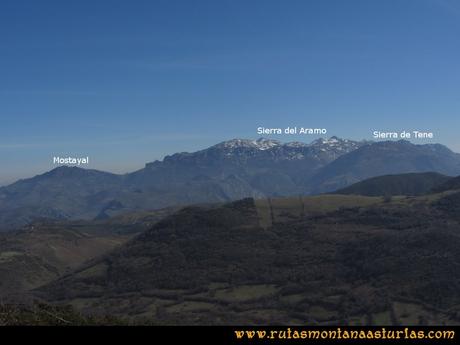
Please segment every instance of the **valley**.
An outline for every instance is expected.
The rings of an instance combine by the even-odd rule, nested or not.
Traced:
[[[87,261],[106,253],[129,240],[134,236],[149,228],[159,220],[175,211],[174,208],[155,211],[135,213],[112,218],[108,220],[90,221],[61,221],[45,220],[37,221],[16,232],[4,234],[0,234],[0,295],[3,299],[15,296],[21,298],[21,294],[56,279],[62,275],[71,271]]]
[[[24,298],[62,307],[69,305],[84,315],[102,317],[108,315],[137,324],[274,324],[363,325],[458,324],[460,320],[459,300],[455,292],[460,281],[455,264],[460,258],[460,223],[451,210],[457,203],[459,190],[447,190],[418,196],[393,196],[390,201],[382,196],[340,195],[334,194],[306,197],[247,199],[227,204],[192,206],[163,215],[141,232],[120,231],[127,238],[111,248],[105,247],[99,255],[91,257],[39,286],[30,286]]]

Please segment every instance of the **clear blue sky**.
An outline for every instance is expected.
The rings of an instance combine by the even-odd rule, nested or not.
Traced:
[[[257,138],[256,127],[314,126],[327,128],[330,135],[358,139],[370,139],[372,130],[420,129],[434,131],[436,140],[459,152],[458,132],[460,128],[460,2],[453,0],[336,0],[304,0],[160,1],[112,0],[46,1],[1,0],[0,8],[0,184],[51,169],[51,157],[55,155],[91,156],[91,167],[123,173],[142,167],[144,163],[178,151],[193,151],[233,137]],[[301,139],[281,136],[282,141]],[[302,141],[311,141],[316,137],[306,137]]]

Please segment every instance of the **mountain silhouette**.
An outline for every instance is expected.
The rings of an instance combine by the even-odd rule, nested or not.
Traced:
[[[122,175],[73,167],[59,167],[41,175],[22,180],[0,189],[0,229],[4,231],[20,227],[38,218],[67,219],[102,219],[127,212],[201,203],[227,202],[248,197],[255,198],[315,194],[333,191],[368,178],[388,174],[435,172],[447,175],[460,175],[460,155],[439,144],[416,145],[406,141],[367,142],[349,140],[332,137],[328,139],[318,139],[309,144],[297,142],[286,143],[262,138],[258,140],[232,139],[193,153],[177,153],[147,164],[143,169]]]

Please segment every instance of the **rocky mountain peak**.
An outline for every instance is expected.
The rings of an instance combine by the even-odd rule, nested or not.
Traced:
[[[264,138],[260,138],[256,140],[244,139],[234,139],[222,142],[214,146],[216,148],[229,150],[241,148],[247,148],[251,149],[266,150],[278,146],[282,145],[280,141]]]

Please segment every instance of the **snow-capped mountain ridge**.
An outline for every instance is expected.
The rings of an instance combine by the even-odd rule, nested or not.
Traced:
[[[112,214],[135,210],[162,208],[177,205],[189,205],[195,203],[209,203],[266,196],[287,196],[330,192],[370,177],[393,174],[420,172],[436,172],[450,176],[460,175],[460,155],[439,144],[416,145],[406,141],[367,142],[349,140],[333,137],[325,139],[318,139],[310,143],[294,142],[285,143],[263,138],[257,140],[235,139],[218,144],[199,151],[176,153],[145,165],[145,168],[123,175],[119,175],[77,168],[61,167],[40,175],[0,188],[0,228],[16,228],[37,217],[92,219],[110,209]]]
[[[244,139],[234,139],[222,142],[213,147],[224,149],[250,148],[261,150],[266,150],[277,146],[284,145],[280,141],[263,138],[260,138],[256,140]]]
[[[315,140],[310,143],[306,143],[297,141],[282,143],[281,141],[264,138],[260,138],[256,140],[246,139],[241,139],[237,138],[222,142],[214,146],[214,148],[231,150],[244,148],[262,150],[267,150],[280,147],[293,148],[321,147],[325,149],[330,148],[340,149],[342,147],[358,147],[365,141],[355,141],[347,139],[342,139],[335,136],[328,138],[320,138]]]

